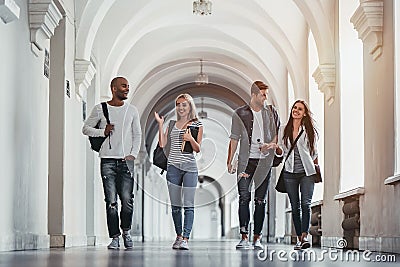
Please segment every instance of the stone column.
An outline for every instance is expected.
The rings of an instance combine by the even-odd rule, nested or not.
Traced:
[[[321,247],[336,247],[338,241],[342,235],[341,222],[342,220],[341,209],[338,202],[333,201],[335,195],[339,192],[340,186],[340,97],[337,86],[336,64],[321,64],[314,73],[313,76],[318,84],[319,88],[325,95],[325,102],[324,111],[325,116],[324,121],[325,121],[324,130],[325,138],[324,145],[325,149],[324,178],[324,187],[323,204],[321,208],[322,233],[321,242]]]
[[[364,45],[364,106],[365,128],[365,178],[364,182],[365,194],[360,200],[360,241],[359,248],[364,250],[395,252],[394,248],[399,246],[399,217],[392,211],[397,209],[398,198],[396,199],[393,187],[384,185],[384,180],[394,174],[394,139],[394,115],[395,111],[394,102],[394,53],[393,0],[361,0],[360,5],[352,19],[355,26]]]

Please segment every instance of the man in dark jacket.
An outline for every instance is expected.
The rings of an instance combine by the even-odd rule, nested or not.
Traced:
[[[261,234],[265,215],[266,195],[268,188],[271,173],[271,169],[276,147],[279,125],[280,127],[279,117],[275,108],[265,103],[268,95],[268,86],[261,81],[255,81],[251,87],[251,99],[249,105],[245,105],[236,109],[232,117],[231,131],[227,163],[228,172],[233,173],[232,158],[236,151],[238,144],[240,140],[240,147],[238,159],[237,176],[237,180],[239,195],[239,216],[241,240],[236,247],[238,249],[246,249],[250,248],[250,244],[248,240],[248,229],[250,218],[250,212],[249,205],[251,197],[251,187],[254,180],[255,192],[254,227],[253,248],[258,249],[262,249],[261,242]]]

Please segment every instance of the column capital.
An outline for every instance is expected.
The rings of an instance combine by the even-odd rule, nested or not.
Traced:
[[[317,68],[312,75],[318,85],[319,90],[325,95],[325,99],[328,103],[330,106],[334,101],[335,90],[336,82],[336,68],[335,64],[320,64]]]
[[[29,17],[30,37],[31,41],[39,50],[43,50],[43,46],[42,42],[47,39],[50,39],[54,34],[54,29],[58,26],[59,22],[62,18],[62,14],[52,0],[30,0],[28,9]]]
[[[96,70],[94,66],[91,61],[86,60],[82,59],[75,59],[74,65],[75,83],[75,90],[78,97],[82,98],[83,94],[88,88],[89,87],[94,76],[96,72]]]
[[[358,33],[358,36],[368,48],[369,52],[375,61],[382,53],[383,23],[383,0],[360,0],[360,4],[350,20],[353,24]]]
[[[3,22],[6,23],[6,24],[15,20],[18,20],[20,15],[20,8],[17,3],[13,0],[0,0],[0,17]]]

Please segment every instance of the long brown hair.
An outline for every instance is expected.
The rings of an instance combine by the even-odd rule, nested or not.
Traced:
[[[310,152],[312,153],[314,152],[316,135],[318,138],[318,133],[316,128],[314,119],[312,118],[312,114],[307,103],[302,100],[298,100],[294,102],[290,111],[289,118],[288,122],[284,130],[283,139],[284,143],[287,148],[288,144],[288,138],[289,140],[292,145],[294,141],[293,136],[293,120],[292,113],[294,106],[298,103],[300,103],[304,105],[305,111],[305,115],[302,119],[301,121],[301,125],[305,127],[305,129],[306,133],[307,133]]]

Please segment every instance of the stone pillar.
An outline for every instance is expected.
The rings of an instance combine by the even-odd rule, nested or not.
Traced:
[[[65,247],[64,222],[64,167],[64,152],[65,148],[64,143],[65,119],[64,117],[65,107],[65,97],[64,82],[65,78],[64,71],[65,62],[64,57],[65,43],[64,45],[65,27],[65,20],[62,20],[59,27],[56,29],[54,38],[51,41],[50,57],[51,67],[50,75],[49,112],[49,176],[48,199],[48,229],[50,236],[50,247]]]
[[[314,73],[313,76],[318,84],[320,91],[324,93],[326,102],[325,100],[324,112],[325,116],[324,121],[325,121],[324,130],[325,138],[324,145],[325,149],[324,178],[324,187],[323,204],[321,208],[322,228],[321,247],[336,247],[337,241],[342,237],[341,222],[342,220],[341,209],[338,202],[333,201],[335,195],[339,192],[340,184],[340,98],[337,86],[336,64],[329,63],[327,64],[321,64]]]
[[[393,188],[384,184],[385,179],[393,175],[394,171],[395,140],[394,131],[395,126],[394,121],[395,110],[394,105],[394,53],[393,0],[361,0],[360,5],[353,18],[361,17],[363,20],[354,20],[355,26],[364,45],[364,102],[365,132],[365,178],[364,182],[365,194],[360,200],[360,239],[359,248],[365,250],[394,252],[394,247],[399,247],[399,217],[392,211],[397,209],[397,200]]]

